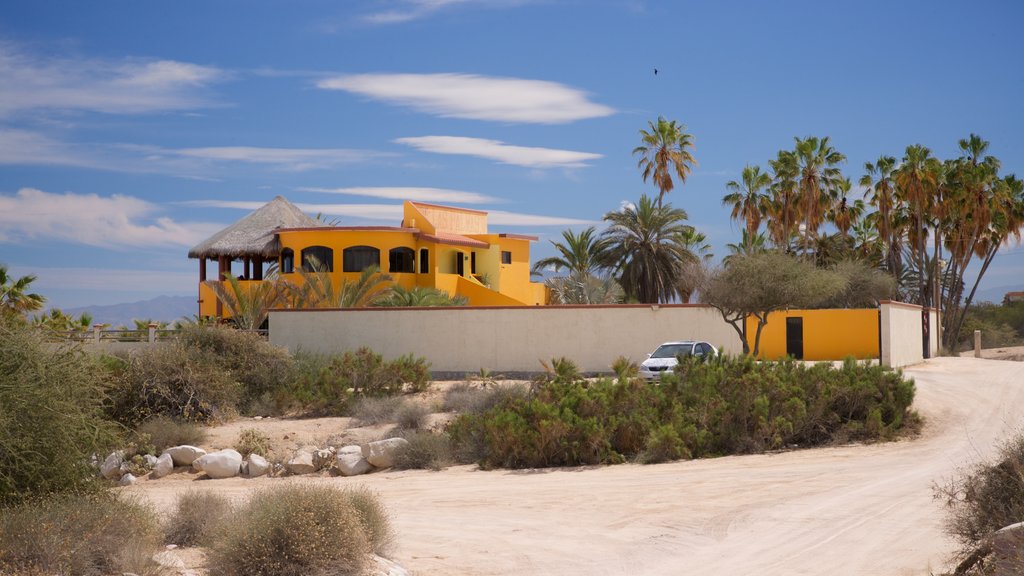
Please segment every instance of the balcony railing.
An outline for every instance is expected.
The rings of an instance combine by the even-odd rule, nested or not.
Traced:
[[[50,331],[48,339],[54,341],[68,341],[88,343],[121,342],[152,343],[176,339],[181,331],[174,329],[159,329],[154,326],[144,329],[115,329],[107,328],[103,325],[97,325],[90,330]],[[265,339],[269,337],[269,330],[252,330],[261,336]]]

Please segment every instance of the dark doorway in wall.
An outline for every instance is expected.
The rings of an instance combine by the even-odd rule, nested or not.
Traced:
[[[456,273],[460,276],[465,276],[465,271],[464,256],[462,252],[454,252],[455,263]]]
[[[429,250],[426,248],[422,248],[420,251],[420,274],[426,274],[430,272],[429,257]]]
[[[799,360],[802,360],[804,356],[803,337],[803,317],[788,317],[786,320],[786,339],[787,355]]]

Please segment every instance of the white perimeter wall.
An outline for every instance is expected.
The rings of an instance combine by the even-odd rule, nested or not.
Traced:
[[[575,361],[581,370],[589,372],[607,372],[616,358],[623,355],[639,363],[662,342],[687,339],[704,340],[731,354],[743,353],[739,337],[714,308],[689,305],[623,305],[618,306],[468,307],[442,308],[384,308],[325,310],[280,310],[270,312],[270,343],[296,351],[331,353],[368,347],[390,359],[406,354],[426,357],[435,372],[478,372],[481,368],[497,372],[536,372],[542,370],[540,361],[563,356]]]
[[[922,334],[922,307],[898,302],[884,302],[880,304],[881,316],[881,363],[886,366],[899,367],[924,362]],[[932,358],[938,354],[938,330],[936,326],[936,314],[934,310],[929,311],[930,336],[929,347]]]

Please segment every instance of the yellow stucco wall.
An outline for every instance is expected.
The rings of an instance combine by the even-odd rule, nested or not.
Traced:
[[[851,355],[859,359],[878,358],[880,353],[879,345],[879,311],[875,309],[823,309],[819,310],[794,310],[774,312],[770,314],[761,334],[759,359],[778,359],[786,356],[786,317],[803,317],[803,338],[804,360],[841,360]],[[747,341],[753,346],[757,325],[756,318],[747,318]]]

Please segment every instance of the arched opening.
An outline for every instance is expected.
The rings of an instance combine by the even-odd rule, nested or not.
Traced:
[[[380,253],[379,249],[369,246],[354,246],[343,250],[343,272],[361,272],[367,267],[380,265]]]
[[[400,247],[389,250],[389,273],[415,273],[415,250],[405,247]]]
[[[333,249],[322,246],[311,246],[301,250],[302,264],[302,270],[309,272],[333,272]]]

